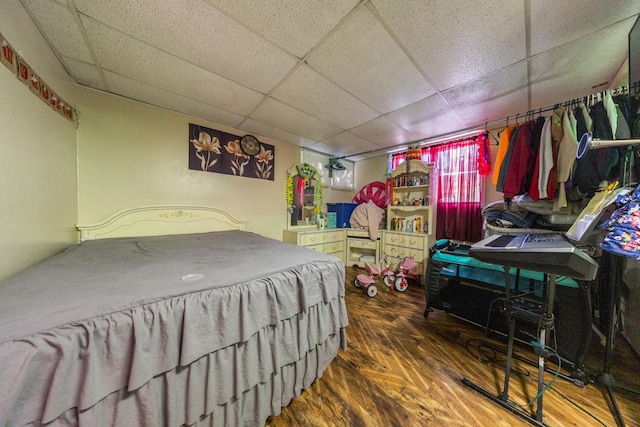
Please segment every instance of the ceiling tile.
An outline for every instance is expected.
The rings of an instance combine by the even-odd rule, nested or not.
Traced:
[[[315,143],[308,145],[302,146],[305,148],[322,154],[329,153],[333,153],[335,150],[335,148],[326,144],[322,142],[315,142]],[[336,153],[335,156],[343,156]]]
[[[403,127],[419,138],[426,138],[436,136],[462,128],[464,124],[451,109],[442,96],[436,94],[401,109],[385,115],[395,123]]]
[[[75,81],[79,84],[101,90],[108,90],[107,86],[103,80],[98,69],[95,65],[71,58],[67,57],[61,57],[64,63],[66,68],[71,74]]]
[[[22,3],[30,10],[37,22],[39,27],[49,40],[59,54],[88,63],[94,63],[90,51],[86,45],[82,34],[75,21],[72,13],[67,6],[57,2],[48,0],[23,0]]]
[[[635,19],[627,19],[617,24],[606,27],[598,31],[592,36],[585,37],[546,51],[532,58],[531,63],[531,80],[532,104],[534,108],[543,108],[589,95],[608,88],[610,82],[616,75],[622,64],[618,59],[624,57],[627,51],[628,35]],[[583,52],[590,52],[586,56]]]
[[[275,0],[260,2],[249,0],[204,0],[208,3],[222,10],[247,27],[299,58],[303,57],[324,37],[358,4],[361,0],[327,0],[321,1]]]
[[[376,117],[378,113],[326,79],[313,70],[306,66],[300,66],[290,75],[281,84],[272,94],[273,97],[288,105],[343,129],[347,129],[368,121]]]
[[[488,0],[480,2],[471,2],[467,0],[438,0],[422,1],[418,0],[403,2],[400,8],[396,0],[371,0],[372,4],[395,34],[399,41],[407,50],[426,74],[430,82],[440,90],[444,90],[474,79],[526,58],[526,40],[523,2],[510,0]]]
[[[627,83],[627,33],[640,11],[640,0],[582,0],[577,8],[573,0],[486,0],[478,3],[465,0],[275,0],[259,2],[248,0],[109,0],[23,0],[8,3],[0,19],[7,34],[18,47],[24,38],[44,36],[54,53],[39,70],[58,69],[71,75],[79,84],[137,100],[288,143],[337,155],[375,153],[404,148],[409,142],[456,134],[462,131],[586,95],[608,87],[617,87]],[[34,68],[45,55],[23,52]],[[11,16],[31,18],[38,30]]]
[[[510,115],[524,113],[528,110],[527,77],[527,69],[526,60],[506,67],[480,79],[463,84],[453,89],[441,93],[452,108],[461,119],[467,127],[483,124],[490,121],[503,119]]]
[[[406,143],[415,139],[413,135],[384,116],[381,116],[373,120],[350,130],[351,132],[360,137],[382,147],[387,147],[394,146]]]
[[[238,128],[254,135],[259,138],[262,136],[286,143],[296,146],[308,146],[313,145],[316,141],[278,128],[262,123],[252,119],[246,119]]]
[[[180,95],[237,114],[249,114],[262,99],[263,95],[259,93],[179,59],[167,53],[130,38],[89,18],[82,18],[90,41],[94,47],[102,68]]]
[[[331,147],[331,152],[336,156],[342,156],[358,154],[372,151],[379,150],[381,147],[366,140],[350,132],[346,131],[323,141],[325,144]]]
[[[640,0],[582,0],[578,3],[574,0],[538,0],[530,2],[531,12],[531,54],[534,55],[597,31],[633,15],[637,15],[640,11]]]
[[[418,70],[367,8],[360,5],[338,29],[319,45],[308,57],[309,65],[347,91],[381,113],[385,113],[405,106],[434,93],[434,89],[428,84]]]
[[[87,0],[73,0],[80,12],[102,22],[111,27],[136,38],[167,53],[216,73],[228,79],[264,93],[269,92],[297,63],[296,59],[207,4],[199,0],[182,0],[178,2],[169,2],[161,0],[140,0],[136,1],[122,0],[99,1]]]
[[[250,116],[255,120],[295,134],[300,135],[313,140],[320,140],[331,137],[339,133],[342,130],[334,126],[284,104],[272,98],[267,98]]]
[[[112,92],[126,97],[135,99],[146,103],[203,119],[231,127],[236,128],[241,121],[243,117],[238,115],[219,109],[214,106],[199,102],[159,88],[151,86],[136,80],[117,74],[105,70],[105,76],[107,79]]]

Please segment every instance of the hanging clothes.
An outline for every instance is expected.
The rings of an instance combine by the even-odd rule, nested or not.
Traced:
[[[544,200],[549,198],[549,179],[554,161],[551,134],[551,116],[546,118],[541,131],[541,138],[539,147],[538,162],[538,170],[537,182],[533,180],[530,189],[530,196],[535,200]]]
[[[574,110],[570,109],[566,110],[568,111],[571,129],[573,134],[577,136],[577,120],[574,114]]]
[[[555,175],[555,151],[557,150],[554,146],[551,134],[551,126],[554,118],[550,115],[545,122],[540,140],[540,152],[541,156],[539,157],[540,165],[540,173],[538,177],[538,194],[539,200],[553,199],[555,195],[555,179],[550,178]]]
[[[478,146],[478,163],[477,168],[479,176],[486,176],[490,173],[491,169],[490,152],[488,140],[488,134],[486,132],[478,136],[477,140]]]
[[[613,178],[613,174],[617,172],[617,166],[620,158],[617,146],[596,150],[596,166],[599,177],[601,181],[607,181]],[[598,139],[613,140],[613,129],[611,126],[611,119],[607,111],[607,107],[602,102],[592,106],[592,115],[594,124],[593,137]]]
[[[611,130],[612,135],[612,139],[614,139],[616,134],[617,128],[617,112],[616,107],[611,94],[611,91],[606,91],[604,97],[603,102]]]
[[[629,95],[629,100],[628,105],[630,110],[629,113],[629,119],[628,121],[630,126],[632,138],[640,138],[640,95]]]
[[[556,173],[558,189],[557,196],[555,199],[553,209],[555,213],[561,209],[567,206],[566,190],[567,182],[571,174],[576,157],[577,145],[577,140],[572,128],[568,112],[564,112],[564,109],[558,109],[562,111],[562,137],[558,146]]]
[[[546,126],[548,118],[541,117],[540,116],[536,122],[536,126],[540,126],[540,140],[538,144],[538,152],[536,156],[533,160],[533,171],[531,174],[531,179],[529,185],[529,196],[533,200],[537,201],[540,200],[540,177],[541,171],[546,169],[544,158],[547,147],[547,141],[551,141],[551,136],[547,137],[547,131]],[[546,185],[544,193],[546,196]],[[549,144],[549,150],[552,148]]]
[[[498,192],[504,192],[504,185],[506,178],[513,151],[515,144],[515,140],[519,131],[519,126],[516,126],[513,130],[509,136],[509,141],[505,155],[503,161],[501,165],[499,174],[498,181],[496,188]]]
[[[540,171],[540,164],[539,159],[542,130],[547,119],[541,116],[536,119],[531,139],[532,157],[532,163],[531,161],[525,185],[530,195],[532,191],[535,193],[535,200],[539,200],[538,179]]]
[[[590,109],[583,103],[580,104],[580,105],[582,116],[584,120],[586,128],[585,132],[593,132],[593,122],[590,113]],[[577,134],[580,135],[581,137],[581,134]]]
[[[507,152],[510,141],[511,136],[517,125],[513,124],[503,129],[500,139],[492,178],[492,182],[494,186],[497,186],[500,173],[500,170]]]
[[[631,139],[631,132],[626,118],[625,117],[619,104],[616,104],[617,116],[617,126],[615,134],[615,139]]]
[[[600,187],[601,181],[608,180],[619,160],[618,151],[616,147],[611,147],[594,150],[587,150],[583,156],[577,160],[576,164],[574,185],[584,194],[591,195]],[[610,140],[613,139],[612,131],[605,107],[601,101],[591,107],[590,111],[590,115],[592,119],[592,126],[593,138]]]
[[[584,134],[590,131],[587,127],[587,124],[584,117],[582,113],[582,106],[578,106],[573,110],[573,114],[576,120],[575,133],[576,137],[579,141]]]
[[[528,190],[525,185],[530,162],[532,161],[533,153],[531,147],[531,138],[535,123],[534,121],[528,121],[520,126],[518,130],[516,139],[514,144],[511,158],[508,165],[507,173],[503,188],[504,198],[509,201],[516,195],[525,194]]]

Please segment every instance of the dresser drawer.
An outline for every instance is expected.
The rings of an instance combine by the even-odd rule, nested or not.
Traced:
[[[333,230],[303,230],[299,231],[285,230],[283,236],[283,242],[295,244],[318,252],[335,256],[343,262],[345,261],[346,233],[344,229],[337,229]]]
[[[413,248],[399,247],[397,252],[399,257],[402,258],[409,257],[413,257],[417,262],[421,262],[424,258],[425,256],[424,251]]]
[[[327,235],[324,233],[309,233],[307,234],[303,234],[299,237],[301,246],[308,246],[321,244],[327,242]]]
[[[343,231],[328,231],[323,234],[325,234],[326,242],[344,241],[345,237],[345,232]]]
[[[339,253],[338,257],[341,258],[343,253],[345,249],[345,245],[343,241],[342,242],[338,241],[340,242],[335,242],[323,243],[315,245],[311,245],[305,246],[308,248],[317,252],[328,254],[334,254]]]
[[[324,244],[324,245],[326,249],[325,253],[331,253],[343,251],[345,250],[345,242],[343,241],[334,241],[336,242],[331,242]]]
[[[366,239],[348,239],[349,246],[352,248],[356,248],[369,249],[376,250],[378,245],[378,241],[373,241]]]
[[[345,245],[343,241],[341,242],[332,242],[324,244],[324,253],[337,256],[338,258],[342,259],[345,249]]]
[[[424,248],[424,237],[420,235],[413,235],[407,234],[409,235],[403,235],[399,236],[399,245],[405,247],[414,249],[422,251]]]

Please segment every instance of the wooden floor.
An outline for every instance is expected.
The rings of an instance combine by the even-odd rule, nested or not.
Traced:
[[[346,301],[350,324],[347,330],[349,350],[340,352],[321,378],[283,409],[281,415],[268,418],[266,425],[275,427],[294,426],[465,426],[523,426],[531,424],[464,384],[461,379],[466,378],[494,395],[499,395],[503,389],[506,340],[498,336],[486,338],[480,328],[437,310],[424,318],[425,298],[423,288],[413,283],[405,293],[392,292],[379,281],[377,297],[369,298],[353,285],[353,278],[361,269],[347,267]],[[543,422],[550,426],[617,426],[603,389],[595,383],[582,387],[548,373],[544,383],[551,385],[543,395]],[[537,359],[530,347],[517,346],[516,354],[534,362],[533,366],[515,359],[509,387],[509,399],[516,404],[522,404],[522,410],[535,415],[536,404],[525,406],[537,395]],[[640,389],[640,360],[624,340],[617,340],[612,376],[619,384],[624,383]],[[640,396],[631,393],[616,391],[615,397],[626,426],[640,426]],[[603,348],[595,339],[586,364],[587,372],[594,377],[602,370]]]

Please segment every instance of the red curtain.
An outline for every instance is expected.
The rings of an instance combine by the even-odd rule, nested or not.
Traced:
[[[478,171],[479,161],[479,151],[484,149],[482,135],[477,137],[454,141],[422,149],[422,160],[427,163],[434,163],[437,177],[437,200],[431,203],[437,203],[436,239],[450,239],[469,242],[476,242],[482,238],[482,224],[481,205],[483,185],[483,179]],[[392,169],[405,160],[405,153],[400,153],[392,156],[390,165]]]

